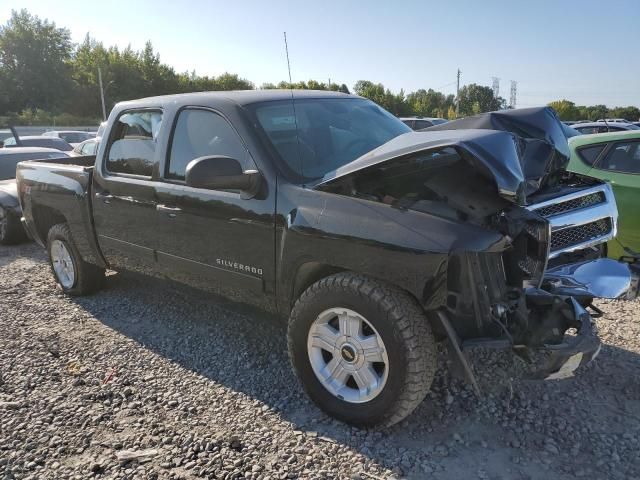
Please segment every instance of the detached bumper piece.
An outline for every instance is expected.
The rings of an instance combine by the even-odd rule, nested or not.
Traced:
[[[544,278],[543,285],[546,290],[556,294],[574,296],[584,305],[589,304],[582,299],[597,298],[620,299],[635,299],[638,295],[640,268],[610,259],[604,258],[593,260],[555,267],[546,271]]]
[[[597,357],[600,351],[601,345],[591,316],[575,298],[567,296],[554,295],[542,290],[532,289],[527,292],[526,297],[531,316],[537,326],[531,333],[535,343],[520,347],[534,354],[536,367],[533,377],[551,380],[571,377],[580,366],[585,365]],[[572,334],[566,331],[572,329]]]

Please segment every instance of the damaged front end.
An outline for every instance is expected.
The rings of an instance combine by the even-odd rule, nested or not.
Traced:
[[[405,134],[327,176],[316,185],[316,189],[386,204],[395,209],[417,211],[454,222],[473,225],[482,231],[498,232],[505,238],[500,247],[485,251],[473,247],[475,238],[457,238],[447,249],[446,293],[431,305],[465,367],[470,372],[462,351],[472,347],[512,348],[522,357],[531,361],[544,355],[543,365],[536,362],[535,376],[552,379],[566,377],[599,354],[600,344],[591,318],[602,313],[591,304],[595,296],[618,297],[625,295],[631,285],[629,272],[618,268],[617,262],[601,259],[583,261],[582,267],[572,270],[561,264],[549,269],[549,259],[573,252],[579,247],[598,245],[597,237],[577,238],[573,230],[557,240],[552,236],[557,232],[606,219],[610,228],[601,238],[614,236],[617,217],[615,202],[601,186],[585,179],[563,177],[564,152],[543,135],[526,141],[510,132],[487,129],[460,130],[441,131]],[[616,279],[608,282],[616,287],[607,290],[591,279],[605,269]],[[607,205],[593,201],[595,208],[590,210],[581,197],[591,199],[602,190]],[[554,214],[579,218],[581,223],[563,224]],[[533,168],[533,152],[543,156],[542,168]],[[544,121],[551,122],[548,111],[543,113]],[[557,134],[552,141],[559,142]]]

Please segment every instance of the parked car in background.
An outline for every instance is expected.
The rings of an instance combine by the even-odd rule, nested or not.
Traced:
[[[570,139],[569,143],[571,154],[568,170],[580,174],[589,176],[610,182],[614,191],[618,207],[619,215],[618,234],[616,239],[608,242],[607,247],[607,255],[612,258],[640,262],[640,130],[627,130],[629,131],[578,136]]]
[[[106,121],[105,121],[100,124],[96,134],[96,137],[102,137],[105,130],[108,122]]]
[[[637,126],[640,127],[640,121],[638,122],[632,122],[632,124]]]
[[[21,223],[22,214],[18,198],[15,176],[17,163],[25,160],[42,159],[58,159],[68,156],[59,150],[37,147],[16,147],[8,149],[0,148],[0,244],[4,245],[17,243],[26,239],[27,235]]]
[[[19,141],[21,146],[50,148],[66,152],[70,151],[74,148],[70,144],[61,138],[40,136],[20,136]],[[7,138],[4,143],[4,148],[14,148],[18,146],[15,138]]]
[[[89,156],[96,155],[97,149],[99,145],[100,139],[96,137],[87,140],[77,145],[70,153],[69,151],[70,156]]]
[[[578,131],[582,134],[589,134],[613,132],[632,130],[640,130],[640,127],[627,122],[594,122],[575,124],[570,127]]]
[[[49,137],[61,138],[62,139],[74,147],[78,145],[84,141],[95,137],[97,135],[95,133],[82,131],[70,130],[65,131],[48,131],[42,134],[42,136]]]
[[[596,120],[596,122],[600,122],[617,123],[632,123],[627,120],[622,118],[608,118],[606,119],[600,119]]]
[[[419,130],[441,124],[446,123],[448,120],[440,118],[430,117],[403,117],[399,119],[413,130]]]
[[[4,147],[4,143],[9,139],[13,140],[15,144],[15,139],[20,137],[19,136],[15,128],[11,126],[0,126],[0,148]]]
[[[576,124],[584,123],[588,123],[592,121],[589,120],[580,120],[576,121],[563,121],[564,124],[568,126],[572,126]]]

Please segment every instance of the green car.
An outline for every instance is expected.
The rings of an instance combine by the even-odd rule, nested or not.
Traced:
[[[571,154],[568,170],[573,172],[608,181],[610,182],[614,191],[619,213],[618,236],[607,244],[607,256],[616,259],[623,259],[630,262],[640,262],[640,130],[583,135],[569,138]]]

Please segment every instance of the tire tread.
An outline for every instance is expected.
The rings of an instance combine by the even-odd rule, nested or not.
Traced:
[[[405,358],[406,376],[400,392],[391,406],[375,424],[382,426],[390,426],[399,422],[411,414],[424,399],[429,390],[435,374],[437,365],[437,351],[433,333],[424,312],[415,299],[406,292],[396,287],[360,274],[348,272],[342,272],[319,280],[308,288],[295,303],[291,313],[290,324],[296,321],[306,305],[313,298],[327,291],[341,290],[345,293],[359,296],[363,299],[371,300],[379,305],[386,316],[386,321],[392,325],[394,333],[406,347]],[[290,357],[292,362],[292,335],[288,336]],[[294,363],[294,368],[300,378],[300,374]]]

